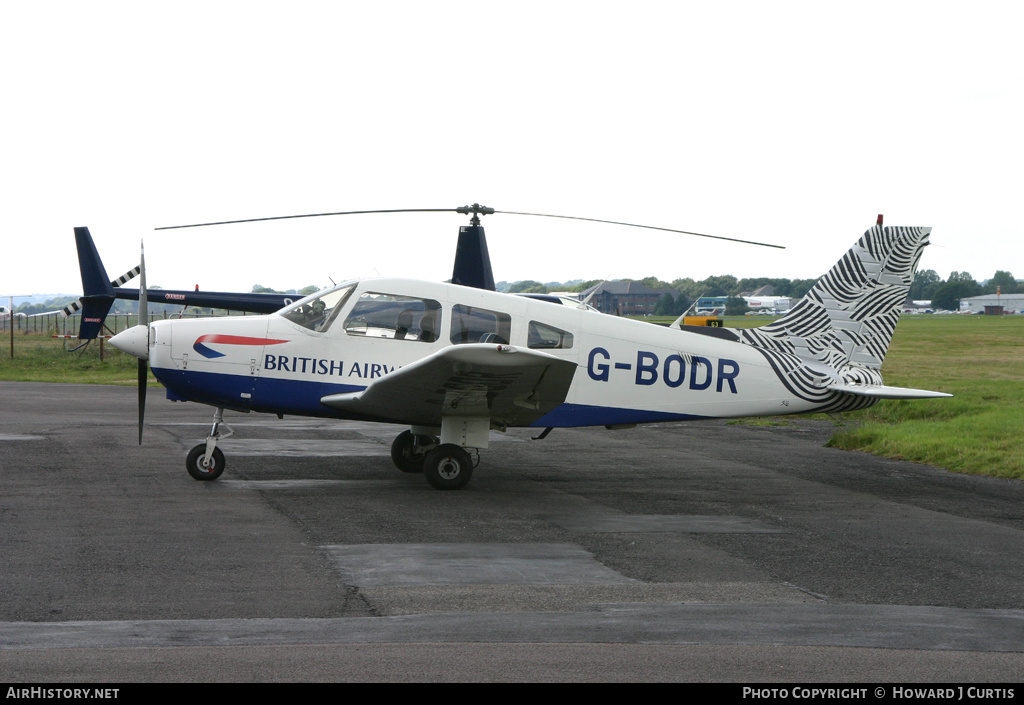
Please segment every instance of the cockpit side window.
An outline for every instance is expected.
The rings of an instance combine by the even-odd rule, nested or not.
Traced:
[[[453,306],[450,339],[453,344],[480,343],[489,343],[508,344],[510,339],[511,317],[505,313],[461,305]]]
[[[441,304],[434,300],[374,292],[367,292],[361,296],[346,319],[344,326],[348,335],[423,342],[434,342],[437,338],[437,332],[441,317]]]
[[[543,323],[531,321],[528,328],[528,347],[534,349],[570,349],[573,345],[573,334]]]
[[[348,284],[328,291],[322,292],[306,298],[296,304],[291,308],[281,313],[283,317],[303,327],[313,331],[323,332],[328,330],[354,289],[355,284]]]

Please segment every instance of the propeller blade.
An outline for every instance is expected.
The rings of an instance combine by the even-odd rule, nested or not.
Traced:
[[[146,395],[148,383],[148,364],[146,360],[138,359],[138,442],[140,446],[142,442],[145,411]]]
[[[148,360],[140,358],[138,362],[138,442],[141,446],[143,434],[146,396],[148,384]],[[148,307],[148,299],[144,258],[144,243],[140,248],[140,279],[138,319],[139,325],[145,325],[147,346],[148,351],[149,324]]]
[[[144,259],[144,243],[140,251],[140,262],[139,273],[140,279],[139,283],[140,287],[139,294],[139,324],[142,324],[144,320],[148,327],[148,300],[146,278]]]

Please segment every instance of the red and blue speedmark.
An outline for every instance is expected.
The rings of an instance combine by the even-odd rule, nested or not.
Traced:
[[[226,354],[210,348],[207,344],[253,346],[260,346],[275,345],[290,342],[285,340],[218,334],[207,334],[196,339],[193,346],[195,351],[207,358],[216,358],[225,356]]]

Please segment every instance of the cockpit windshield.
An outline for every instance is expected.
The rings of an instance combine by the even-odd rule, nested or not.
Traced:
[[[303,299],[291,307],[280,312],[283,317],[309,330],[323,332],[328,330],[355,287],[356,282],[349,282],[331,289],[322,291]]]

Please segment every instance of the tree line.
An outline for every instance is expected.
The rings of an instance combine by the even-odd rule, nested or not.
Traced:
[[[988,294],[1007,294],[1024,293],[1024,283],[1017,281],[1009,271],[997,270],[992,278],[980,285],[967,271],[961,272],[953,271],[947,280],[942,280],[934,270],[924,270],[917,273],[909,295],[910,300],[930,300],[934,309],[953,310],[958,308],[961,299]]]
[[[730,275],[719,275],[696,281],[691,278],[680,278],[668,283],[655,277],[647,277],[637,280],[625,279],[621,281],[639,281],[651,289],[666,291],[654,313],[658,315],[678,315],[684,312],[694,300],[702,296],[726,296],[732,299],[730,308],[737,308],[744,304],[740,295],[769,284],[774,287],[773,295],[798,299],[805,295],[817,280],[762,277],[740,278]],[[1024,293],[1024,282],[1019,281],[1008,271],[999,270],[989,279],[980,284],[967,272],[953,271],[947,279],[942,279],[935,270],[928,269],[917,272],[908,296],[909,300],[928,300],[934,309],[953,310],[958,309],[960,299],[986,294],[995,294],[998,290],[1003,294]],[[542,283],[532,280],[522,280],[511,283],[503,281],[496,285],[497,290],[512,293],[550,293],[556,291],[581,292],[604,281],[600,279]],[[15,311],[30,315],[59,309],[75,301],[79,297],[71,295],[52,298],[42,303],[17,305]],[[253,286],[252,293],[277,293],[305,296],[320,290],[313,284],[300,289],[277,290],[257,284]],[[120,313],[136,313],[138,304],[133,301],[117,300],[112,311]],[[160,313],[165,305],[171,312],[179,309],[173,304],[157,304],[150,302],[152,313]],[[159,285],[150,289],[159,290]]]
[[[740,294],[754,291],[770,283],[774,288],[773,295],[798,299],[804,296],[818,279],[793,279],[764,277],[740,278],[730,275],[718,275],[697,281],[691,278],[680,278],[668,283],[655,277],[647,277],[637,280],[625,279],[621,281],[639,281],[650,288],[668,292],[658,303],[656,315],[678,315],[685,311],[693,301],[702,296],[730,297],[728,309],[746,309]],[[1019,281],[1008,271],[999,270],[989,279],[980,284],[967,272],[953,271],[947,279],[942,279],[935,270],[928,269],[917,272],[907,300],[929,300],[934,309],[957,310],[960,299],[987,294],[995,294],[999,290],[1001,294],[1024,293],[1024,282]],[[534,280],[524,280],[511,283],[499,281],[497,289],[511,293],[550,293],[554,291],[580,292],[603,282],[599,280],[542,283]]]
[[[31,315],[59,310],[77,300],[79,296],[68,295],[51,298],[41,303],[20,305],[15,307],[15,311]],[[309,285],[301,289],[276,290],[256,283],[250,293],[270,293],[290,295],[294,295],[301,298],[317,292],[322,288],[314,285]],[[133,314],[138,313],[138,302],[129,300],[115,300],[110,313]],[[176,304],[165,304],[150,300],[148,304],[148,309],[151,314],[160,315],[164,313],[175,313],[181,310],[181,306]],[[213,313],[214,309],[199,307],[189,307],[190,311],[202,314],[208,314]],[[152,291],[160,291],[163,287],[154,285],[148,288]]]

